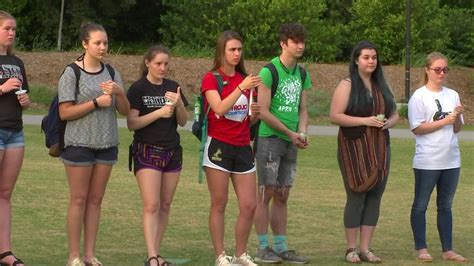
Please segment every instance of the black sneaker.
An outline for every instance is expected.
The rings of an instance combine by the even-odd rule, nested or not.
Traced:
[[[305,258],[298,255],[297,254],[295,251],[296,250],[288,250],[280,253],[277,253],[277,255],[285,261],[292,263],[299,264],[307,264],[309,261]]]

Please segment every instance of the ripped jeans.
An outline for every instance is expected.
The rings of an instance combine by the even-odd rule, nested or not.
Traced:
[[[297,147],[290,142],[279,138],[275,136],[269,137],[258,137],[256,159],[257,165],[258,183],[259,187],[265,186],[292,187],[296,173],[297,154],[298,150]]]

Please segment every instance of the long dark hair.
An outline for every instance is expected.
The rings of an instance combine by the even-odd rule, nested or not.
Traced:
[[[148,73],[148,68],[145,63],[147,61],[149,62],[153,60],[153,59],[157,54],[162,53],[167,55],[170,56],[170,52],[169,51],[165,46],[161,45],[156,45],[149,47],[145,54],[144,54],[142,62],[140,66],[140,77],[145,77]]]
[[[243,45],[243,40],[239,34],[237,32],[228,30],[221,33],[218,38],[216,42],[214,61],[213,65],[212,70],[216,70],[220,68],[223,64],[223,61],[225,57],[225,48],[228,41],[234,39],[240,41]],[[239,62],[236,66],[236,71],[245,76],[247,75],[244,64],[244,57],[242,52],[242,54]]]
[[[357,61],[363,49],[368,49],[375,50],[377,55],[377,64],[375,69],[370,78],[372,84],[379,88],[383,96],[385,104],[385,112],[388,117],[396,110],[396,106],[393,94],[385,79],[382,68],[379,53],[375,46],[371,43],[365,40],[357,43],[352,52],[349,68],[351,83],[351,91],[347,111],[351,113],[356,113],[365,109],[370,105],[372,105],[372,101],[359,74],[357,63]]]
[[[16,22],[15,18],[9,13],[5,11],[1,10],[0,11],[0,21],[2,24],[4,20],[10,19],[15,21]],[[9,46],[7,48],[6,54],[9,55],[13,55],[13,45]],[[15,37],[16,39],[16,36]]]

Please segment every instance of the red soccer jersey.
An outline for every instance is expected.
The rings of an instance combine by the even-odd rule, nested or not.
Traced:
[[[217,116],[213,110],[211,109],[208,115],[208,136],[209,136],[223,142],[238,146],[245,146],[250,144],[250,135],[249,124],[250,120],[248,115],[249,105],[249,100],[250,92],[246,89],[245,91],[236,102],[231,109],[226,112],[224,116]],[[219,70],[218,71],[222,78],[224,84],[221,94],[220,92],[221,99],[224,99],[235,90],[238,85],[242,82],[244,78],[240,73],[236,72],[234,76],[228,76]],[[218,90],[218,85],[216,77],[214,76],[212,72],[207,72],[204,77],[201,85],[202,93],[205,97],[206,90]],[[206,102],[204,110],[207,110],[207,100]]]

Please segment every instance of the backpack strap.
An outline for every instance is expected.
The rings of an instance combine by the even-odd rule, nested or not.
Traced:
[[[278,71],[276,69],[275,65],[271,62],[267,64],[263,67],[269,69],[271,74],[272,79],[271,92],[271,97],[272,99],[275,95],[278,87],[279,79]],[[300,65],[298,65],[299,70],[302,84],[303,87],[306,79],[306,77],[307,73],[304,67]]]
[[[107,69],[113,81],[115,81],[115,69],[109,64],[105,64],[105,66]]]
[[[303,89],[304,87],[304,85],[306,78],[307,73],[304,67],[300,65],[298,65],[301,79]]]
[[[278,87],[279,77],[278,72],[274,64],[270,62],[263,67],[269,69],[272,78],[271,91],[271,97],[272,99],[275,95]]]
[[[207,138],[208,118],[208,114],[210,111],[210,105],[209,105],[202,121],[203,125],[202,129],[203,131],[201,137],[199,152],[199,164],[198,173],[199,171],[198,178],[198,183],[202,183],[203,177],[203,170],[202,172],[203,165],[204,153],[205,145]],[[216,70],[212,72],[217,81],[218,86],[218,90],[217,90],[220,96],[221,94],[223,89],[224,83],[222,76],[221,76],[217,70]],[[203,108],[204,104],[204,97],[201,97],[201,108]]]
[[[79,82],[81,74],[81,69],[77,64],[73,63],[66,65],[72,68],[75,76],[76,78],[75,92],[75,96],[76,98],[79,93]]]
[[[219,95],[221,95],[223,89],[224,83],[222,76],[220,75],[218,71],[214,71],[212,72],[217,81],[218,87],[217,92],[218,90]],[[208,114],[210,110],[210,105],[209,105],[204,118],[206,119]],[[204,97],[202,97],[202,102],[203,100],[204,102]],[[204,106],[203,102],[201,104],[201,106]]]

